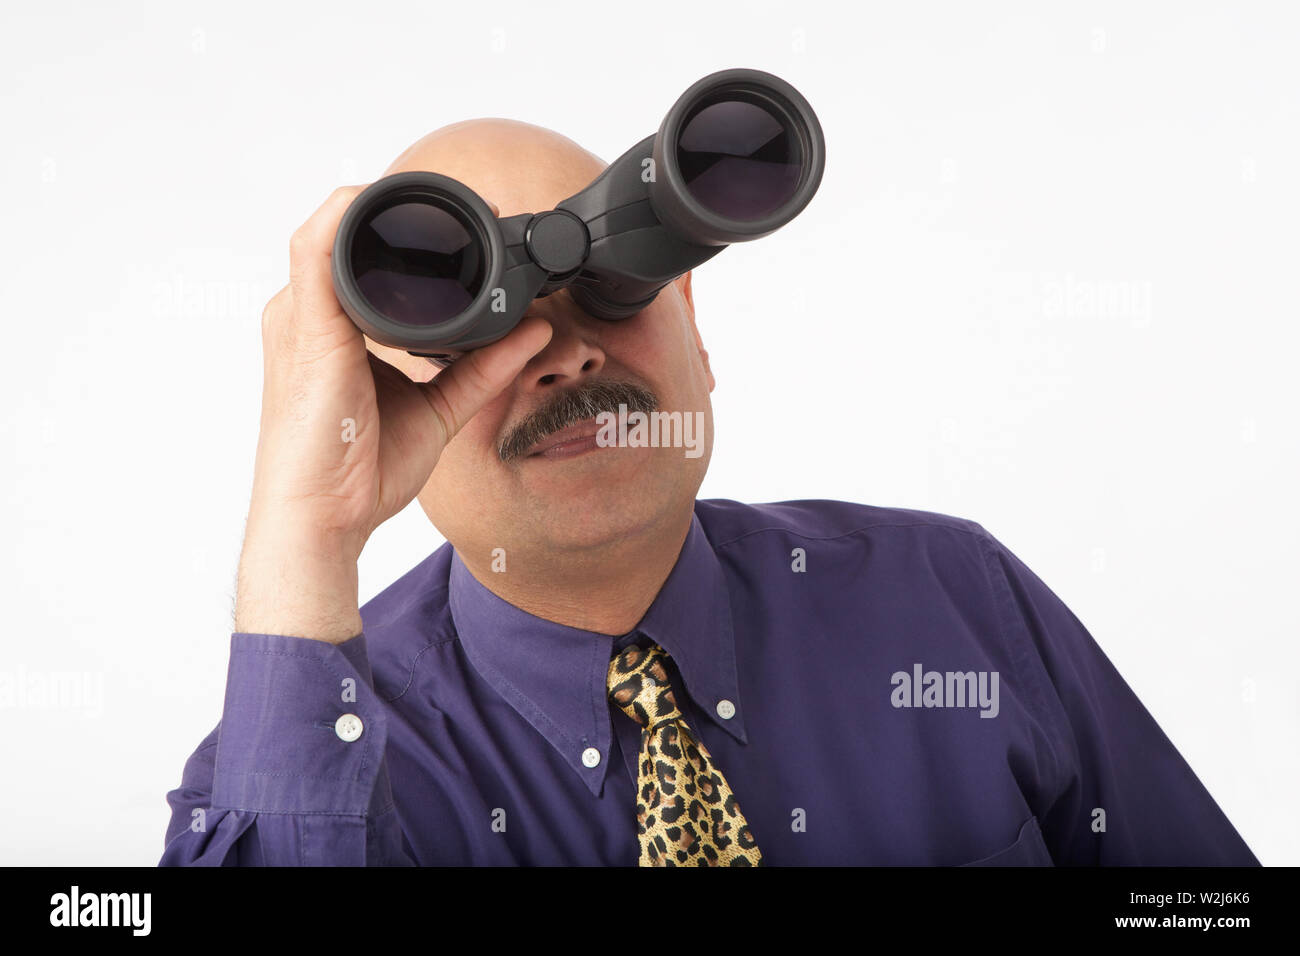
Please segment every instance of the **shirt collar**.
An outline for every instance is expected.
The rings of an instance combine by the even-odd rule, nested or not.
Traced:
[[[474,577],[453,548],[448,584],[449,606],[460,641],[475,670],[551,744],[598,797],[610,759],[612,726],[605,679],[616,638],[542,619],[503,601]],[[688,693],[700,711],[743,744],[747,741],[739,692],[730,602],[719,561],[695,513],[676,564],[635,630],[662,646],[676,663]],[[734,705],[734,716],[722,720],[716,709],[724,699]],[[601,757],[595,767],[587,767],[582,754],[593,746]]]

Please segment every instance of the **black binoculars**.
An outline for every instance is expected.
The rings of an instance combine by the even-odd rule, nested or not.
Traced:
[[[611,163],[588,187],[549,210],[497,219],[485,201],[461,182],[433,172],[406,172],[384,177],[362,191],[344,214],[335,237],[331,272],[337,299],[354,322],[370,338],[446,366],[462,353],[504,337],[517,325],[533,299],[566,288],[585,313],[602,320],[619,321],[645,309],[665,285],[733,243],[763,237],[793,219],[810,201],[822,180],[825,146],[821,127],[810,105],[792,86],[772,74],[750,69],[730,69],[711,74],[691,86],[670,109],[658,130]]]

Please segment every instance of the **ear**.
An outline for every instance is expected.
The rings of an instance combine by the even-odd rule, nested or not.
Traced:
[[[708,354],[704,347],[696,322],[691,283],[692,273],[689,271],[677,280],[677,287],[687,306],[687,310],[697,349],[701,358],[707,378],[710,393],[714,390],[716,384],[714,376],[709,365]]]

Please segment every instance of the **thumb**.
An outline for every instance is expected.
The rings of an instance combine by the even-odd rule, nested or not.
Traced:
[[[551,339],[553,329],[544,319],[535,316],[525,319],[504,338],[463,355],[429,381],[417,385],[427,400],[432,413],[441,423],[444,447],[481,408],[506,389],[534,356],[544,349]]]

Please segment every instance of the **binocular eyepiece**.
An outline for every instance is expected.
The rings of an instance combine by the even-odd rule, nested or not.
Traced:
[[[711,74],[691,86],[670,109],[658,130],[611,163],[588,187],[549,210],[497,219],[483,199],[459,181],[431,172],[407,172],[384,177],[366,188],[345,212],[335,237],[331,272],[338,301],[356,325],[372,339],[446,365],[464,352],[502,338],[517,325],[533,299],[566,288],[586,313],[610,322],[635,315],[650,304],[665,285],[733,243],[764,237],[793,219],[810,201],[822,179],[825,148],[821,127],[810,105],[792,86],[772,74],[750,69],[730,69]]]

